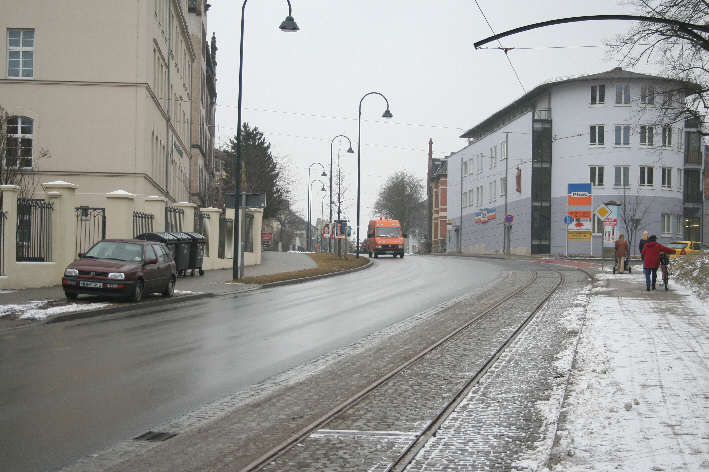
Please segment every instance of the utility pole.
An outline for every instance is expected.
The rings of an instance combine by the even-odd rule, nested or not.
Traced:
[[[458,246],[459,254],[463,255],[462,254],[462,249],[463,227],[463,156],[461,156],[460,167],[460,220],[458,242]]]

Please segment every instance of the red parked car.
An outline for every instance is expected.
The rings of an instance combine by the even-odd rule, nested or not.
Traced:
[[[146,293],[160,292],[167,297],[173,296],[177,275],[175,262],[164,244],[150,241],[126,239],[109,239],[98,242],[85,253],[79,254],[79,258],[67,266],[62,281],[62,285],[67,298],[75,300],[80,293],[98,295],[125,296],[136,302],[140,301]]]

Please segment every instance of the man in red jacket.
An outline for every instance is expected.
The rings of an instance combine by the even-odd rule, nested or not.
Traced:
[[[643,246],[642,248],[643,264],[646,281],[646,291],[655,290],[657,275],[657,270],[659,266],[660,253],[674,254],[675,250],[662,245],[656,241],[656,235],[651,235]]]

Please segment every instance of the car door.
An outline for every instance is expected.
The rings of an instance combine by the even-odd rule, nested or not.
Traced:
[[[161,288],[165,288],[171,275],[171,270],[169,262],[169,257],[166,251],[165,247],[159,244],[153,244],[153,249],[157,255],[158,263],[158,273],[159,283]]]
[[[146,244],[144,247],[144,256],[143,275],[145,283],[145,292],[148,293],[161,289],[160,282],[158,264],[157,256],[151,244]],[[147,263],[152,260],[153,263]]]

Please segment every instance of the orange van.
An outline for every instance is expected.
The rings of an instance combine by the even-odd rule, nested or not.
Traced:
[[[370,259],[372,255],[376,258],[381,254],[392,254],[395,258],[398,254],[402,259],[404,256],[404,239],[406,235],[402,233],[400,223],[398,220],[386,218],[371,219],[368,226],[367,239],[367,248]]]

